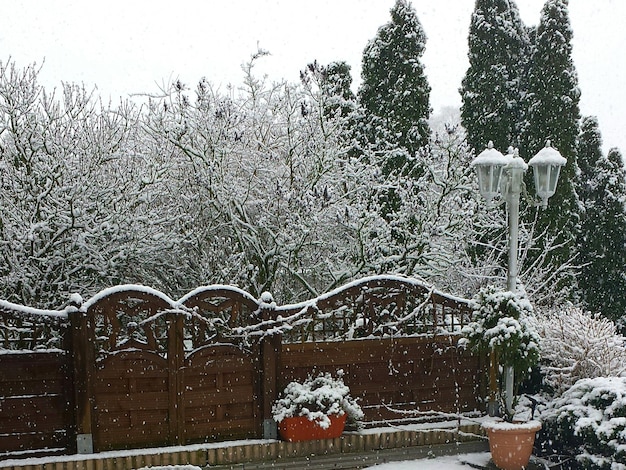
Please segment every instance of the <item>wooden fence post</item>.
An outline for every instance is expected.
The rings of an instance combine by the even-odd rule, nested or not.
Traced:
[[[280,358],[282,347],[282,335],[275,333],[262,336],[260,349],[261,357],[261,400],[263,423],[263,438],[268,439],[275,439],[278,437],[277,424],[274,420],[272,414],[272,405],[278,397],[278,383],[280,362]],[[263,322],[271,320],[275,320],[275,304],[270,293],[266,292],[261,295],[260,304],[261,319]]]
[[[76,414],[75,413],[76,429],[76,438],[77,454],[93,453],[92,414],[92,372],[94,365],[93,346],[88,338],[89,334],[86,312],[82,311],[80,303],[74,302],[68,311],[71,327],[71,356],[73,371]]]
[[[184,443],[185,439],[185,432],[184,425],[185,419],[183,402],[183,374],[184,346],[183,342],[184,328],[183,319],[182,315],[177,312],[171,312],[167,314],[168,322],[168,364],[169,416],[168,442],[173,445],[180,445]]]

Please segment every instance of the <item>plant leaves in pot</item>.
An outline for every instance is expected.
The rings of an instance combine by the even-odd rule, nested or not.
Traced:
[[[493,286],[486,286],[473,299],[473,313],[472,322],[463,328],[459,345],[470,349],[474,352],[489,358],[489,382],[490,400],[500,405],[495,413],[499,417],[485,421],[482,426],[487,431],[493,462],[500,468],[506,470],[519,470],[527,465],[531,455],[536,432],[541,428],[541,423],[534,420],[523,422],[515,418],[515,409],[520,397],[514,392],[519,389],[519,385],[539,361],[539,338],[528,319],[533,310],[531,304],[525,296],[508,291],[502,291]],[[504,376],[506,370],[512,371],[514,379],[512,403],[506,403]]]
[[[284,390],[281,398],[275,402],[272,409],[273,417],[278,424],[281,437],[288,441],[297,441],[338,437],[342,434],[346,421],[356,423],[364,417],[363,413],[355,398],[351,397],[349,388],[343,382],[343,371],[339,370],[335,378],[329,373],[322,373],[315,377],[310,376],[303,382],[290,382]]]

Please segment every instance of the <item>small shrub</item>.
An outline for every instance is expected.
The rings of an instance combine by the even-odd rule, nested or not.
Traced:
[[[575,459],[582,468],[596,470],[622,470],[626,468],[626,378],[617,377],[581,379],[560,397],[553,401],[542,414],[543,428],[540,434],[538,444],[545,454],[553,454],[568,455]]]
[[[355,398],[351,397],[349,388],[343,382],[343,371],[339,370],[335,379],[330,373],[323,373],[314,378],[310,376],[302,383],[292,382],[286,387],[281,398],[273,405],[272,411],[275,422],[280,422],[287,417],[304,416],[311,421],[317,421],[322,428],[328,428],[330,422],[329,415],[340,415],[347,414],[348,422],[353,425],[364,416],[362,411]]]
[[[555,396],[559,396],[580,379],[587,378],[618,376],[624,375],[626,368],[626,338],[619,334],[614,323],[610,320],[599,315],[594,315],[571,306],[544,315],[538,314],[531,319],[540,337],[541,363],[541,371],[544,377],[544,382]]]
[[[479,291],[473,300],[473,321],[462,329],[463,338],[459,339],[459,346],[469,348],[474,352],[490,358],[490,370],[495,374],[507,367],[511,367],[514,372],[516,382],[515,389],[519,388],[521,381],[528,376],[539,359],[539,343],[540,339],[528,319],[533,310],[531,304],[525,296],[508,291],[503,291],[493,286],[487,286]],[[490,391],[500,390],[499,397],[493,397],[504,404],[504,394],[502,388],[503,378],[496,378],[496,383],[490,383]],[[501,407],[504,419],[511,422],[514,418],[514,409],[519,397],[514,397],[513,406],[510,410],[505,406]]]
[[[480,291],[473,301],[473,321],[462,329],[463,338],[459,342],[460,346],[467,347],[480,354],[487,354],[492,351],[496,353],[499,364],[513,367],[519,378],[527,375],[539,359],[539,338],[528,321],[528,317],[532,314],[532,307],[528,299],[518,294],[500,290],[491,285]]]

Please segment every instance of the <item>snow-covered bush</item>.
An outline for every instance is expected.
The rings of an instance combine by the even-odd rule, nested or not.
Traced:
[[[498,377],[508,366],[513,369],[517,385],[526,377],[539,360],[539,338],[528,319],[532,312],[532,306],[525,296],[508,291],[503,291],[493,286],[487,286],[479,291],[473,300],[473,321],[462,329],[462,337],[458,343],[460,347],[469,348],[477,354],[489,357],[490,365],[490,391],[495,395],[502,387],[503,379]],[[504,418],[510,422],[514,417],[514,413],[505,406],[501,409],[505,413]],[[491,396],[504,404],[504,397],[501,392],[499,397]],[[513,410],[518,400],[514,397]],[[498,382],[493,382],[494,376]]]
[[[462,329],[463,338],[459,342],[459,346],[468,347],[480,354],[495,353],[499,365],[513,367],[516,375],[526,376],[539,359],[539,338],[528,318],[534,310],[526,297],[509,291],[502,291],[493,286],[488,286],[480,290],[473,300],[474,309],[473,316],[473,321]]]
[[[601,469],[622,470],[626,468],[626,378],[617,377],[597,378],[579,380],[559,398],[552,402],[543,414],[543,430],[540,436],[541,447],[547,452],[571,456],[586,469]]]
[[[343,381],[343,370],[338,370],[336,379],[329,373],[323,373],[314,378],[310,376],[302,383],[296,382],[289,383],[285,389],[282,397],[273,406],[272,411],[275,422],[280,422],[284,419],[290,417],[303,416],[312,421],[318,422],[319,426],[325,429],[331,425],[329,415],[342,415],[347,414],[347,421],[353,423],[362,419],[364,415],[356,399],[350,396],[350,391]]]
[[[586,378],[623,376],[626,371],[626,338],[619,334],[614,323],[607,318],[589,313],[572,306],[542,315],[537,313],[531,320],[540,337],[541,369],[545,384],[549,386],[557,397],[580,379]]]

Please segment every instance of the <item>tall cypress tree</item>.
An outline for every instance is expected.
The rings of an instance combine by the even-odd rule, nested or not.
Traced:
[[[572,59],[572,33],[568,10],[568,0],[548,0],[542,10],[531,61],[527,97],[527,118],[520,154],[527,160],[542,148],[548,139],[568,161],[562,169],[556,193],[550,200],[548,208],[538,214],[536,232],[546,234],[528,254],[531,263],[551,244],[552,249],[546,258],[547,266],[555,271],[575,255],[575,243],[580,207],[575,187],[575,180],[578,169],[576,147],[580,115],[579,106],[580,92],[578,86],[577,74]]]
[[[597,163],[602,157],[602,140],[600,131],[598,121],[596,116],[587,116],[582,121],[581,126],[581,130],[577,145],[577,158],[580,171],[580,175],[578,179],[577,192],[580,200],[584,208],[591,196],[590,191],[590,186],[594,177],[594,173]]]
[[[430,89],[421,59],[425,49],[426,36],[413,7],[407,0],[397,0],[391,11],[391,21],[380,27],[375,37],[369,41],[363,53],[362,68],[362,83],[358,92],[360,103],[375,125],[383,124],[387,131],[387,137],[395,147],[405,150],[407,155],[391,165],[389,171],[397,169],[415,156],[420,148],[428,144],[430,133],[428,122],[430,114]]]
[[[308,74],[315,75],[319,86],[327,101],[324,104],[324,114],[328,117],[336,116],[340,114],[345,117],[355,110],[356,102],[356,97],[351,89],[352,81],[350,65],[343,61],[335,61],[330,63],[326,66],[322,66],[315,61],[307,66],[307,70],[301,73],[301,80],[308,81]]]
[[[513,0],[477,0],[471,20],[468,39],[470,65],[462,82],[460,92],[463,102],[461,112],[462,123],[467,132],[468,143],[478,153],[486,147],[489,141],[493,141],[495,147],[504,150],[511,145],[518,146],[524,115],[522,99],[530,47],[528,32],[521,20],[517,6]]]
[[[588,184],[589,196],[585,203],[586,211],[583,219],[580,249],[581,270],[579,288],[584,305],[593,312],[600,312],[611,319],[620,323],[623,329],[626,310],[626,234],[626,172],[620,151],[612,148],[606,157],[599,158],[593,169],[593,175]]]
[[[316,60],[311,63],[307,64],[306,68],[300,72],[300,81],[307,87],[311,87],[313,84],[318,87],[321,94],[324,117],[332,118],[341,116],[345,118],[355,111],[357,105],[355,96],[351,89],[352,81],[350,65],[343,61],[334,61],[325,66],[321,65]],[[302,113],[306,113],[305,104],[303,103]]]

